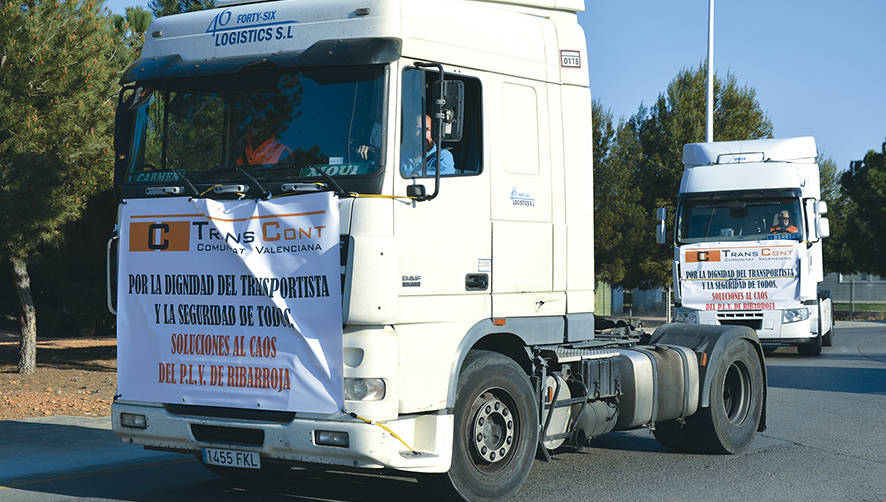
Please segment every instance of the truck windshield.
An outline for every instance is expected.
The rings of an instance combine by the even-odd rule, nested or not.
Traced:
[[[260,181],[292,181],[319,177],[318,168],[337,178],[366,178],[380,173],[383,166],[386,66],[306,68],[269,72],[252,72],[233,75],[178,79],[138,83],[153,92],[136,110],[126,183],[139,184],[173,181],[178,177],[169,170],[179,171],[195,183],[210,183],[230,177],[231,173],[244,170]]]
[[[782,239],[802,240],[802,216],[800,200],[792,199],[717,200],[686,200],[682,202],[678,212],[677,232],[678,242],[683,244],[701,242],[736,241]]]

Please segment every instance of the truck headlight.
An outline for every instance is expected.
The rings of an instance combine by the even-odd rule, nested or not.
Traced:
[[[675,308],[674,311],[674,317],[672,321],[682,323],[698,323],[698,314],[696,310],[681,308]]]
[[[146,416],[141,414],[121,413],[120,416],[120,421],[122,426],[141,429],[147,429]]]
[[[797,322],[807,320],[810,316],[809,308],[805,308],[787,309],[783,311],[783,322],[784,324]]]
[[[344,399],[355,401],[372,401],[384,399],[386,388],[384,380],[379,378],[344,378]]]

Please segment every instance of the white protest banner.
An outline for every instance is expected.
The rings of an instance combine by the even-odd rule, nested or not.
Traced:
[[[702,310],[733,311],[738,310],[769,310],[793,308],[799,306],[799,244],[785,243],[741,242],[734,245],[703,243],[685,245],[680,248],[680,268],[681,302],[684,307]]]
[[[124,203],[120,231],[118,302],[118,394],[125,400],[324,413],[337,412],[343,405],[342,330],[338,204],[331,193],[324,192],[266,200],[217,200],[184,198],[132,199]]]

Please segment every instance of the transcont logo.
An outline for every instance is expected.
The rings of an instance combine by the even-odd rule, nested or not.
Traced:
[[[137,215],[132,218],[151,221],[134,221],[129,223],[129,250],[133,252],[158,251],[191,251],[193,239],[196,252],[222,251],[270,253],[320,251],[325,225],[293,225],[284,218],[324,214],[323,210],[301,213],[255,216],[231,219],[208,217],[198,214],[166,215]],[[170,217],[190,218],[183,221],[163,221]],[[209,220],[217,222],[221,227],[213,226]]]
[[[130,222],[129,252],[149,251],[189,251],[190,243],[190,221],[177,221],[173,222]]]
[[[686,251],[685,256],[685,260],[687,263],[708,262],[717,262],[721,261],[721,250],[692,250],[690,251]]]

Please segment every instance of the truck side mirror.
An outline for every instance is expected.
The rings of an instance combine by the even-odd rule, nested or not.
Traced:
[[[819,239],[829,237],[829,219],[824,217],[816,218],[816,232]]]
[[[414,198],[423,199],[426,195],[426,190],[424,185],[417,184],[415,185],[407,185],[406,191],[407,197]]]
[[[817,201],[814,206],[816,215],[826,214],[828,210],[826,201]]]
[[[666,244],[666,225],[665,221],[667,214],[666,208],[661,208],[657,208],[657,216],[658,222],[656,226],[656,243],[661,244]]]
[[[461,140],[463,133],[464,111],[464,82],[459,80],[445,80],[442,99],[441,99],[439,86],[433,84],[431,87],[435,104],[442,105],[439,109],[443,119],[442,134],[442,140],[449,142],[457,142]]]

